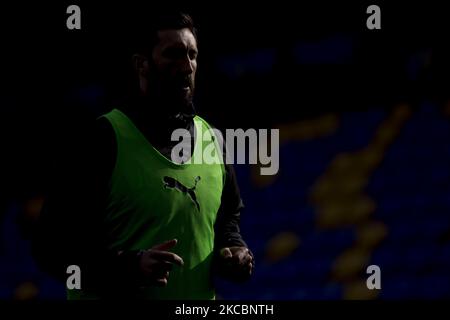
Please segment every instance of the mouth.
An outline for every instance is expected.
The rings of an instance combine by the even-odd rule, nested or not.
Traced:
[[[185,92],[190,91],[192,86],[191,85],[191,81],[188,79],[182,79],[178,82],[177,86],[181,91]]]
[[[179,86],[178,89],[179,94],[180,94],[184,97],[189,96],[191,94],[192,90],[190,85],[181,85],[183,86]]]

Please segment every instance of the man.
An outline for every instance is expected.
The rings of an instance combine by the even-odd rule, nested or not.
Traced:
[[[196,115],[192,101],[194,92],[198,50],[195,30],[190,16],[181,13],[161,16],[153,21],[147,37],[140,39],[144,45],[132,57],[136,85],[125,105],[106,114],[96,121],[94,138],[85,157],[71,170],[62,171],[61,179],[67,182],[63,185],[57,185],[55,194],[46,203],[37,230],[34,243],[34,255],[41,267],[64,281],[67,277],[66,270],[69,265],[78,265],[81,270],[81,290],[68,290],[68,299],[99,298],[191,299],[215,299],[215,293],[211,278],[216,273],[234,281],[242,281],[249,278],[254,267],[253,256],[240,235],[239,226],[240,211],[243,207],[232,166],[220,164],[182,164],[171,161],[171,150],[177,142],[171,141],[171,133],[179,127],[191,132],[191,151],[201,147],[195,135],[199,130],[205,133],[210,127],[208,123]],[[191,155],[195,161],[195,151]]]

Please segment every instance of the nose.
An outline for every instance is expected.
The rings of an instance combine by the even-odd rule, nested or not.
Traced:
[[[191,60],[189,56],[187,56],[183,58],[181,62],[181,70],[183,74],[189,75],[193,73],[194,69],[193,65],[193,61]]]

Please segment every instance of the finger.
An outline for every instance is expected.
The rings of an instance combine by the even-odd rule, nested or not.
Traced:
[[[253,270],[253,265],[250,261],[248,264],[243,265],[242,272],[242,273],[244,277],[246,276],[250,276],[252,273],[254,269]]]
[[[233,257],[233,255],[230,249],[231,248],[226,247],[226,248],[221,249],[220,253],[223,258],[227,259]]]
[[[233,262],[238,264],[242,264],[243,262],[246,258],[246,252],[244,250],[240,250],[235,253],[232,258]]]
[[[239,256],[240,254],[241,259],[247,256],[250,256],[249,249],[247,248],[245,248],[239,251]]]
[[[247,253],[241,260],[240,263],[244,265],[246,265],[252,262],[252,260],[253,260],[251,255]]]
[[[232,252],[233,259],[234,261],[240,263],[238,262],[242,261],[249,252],[248,248],[244,247],[232,247],[230,251]]]
[[[169,271],[163,270],[155,270],[153,274],[154,279],[168,279],[170,274]]]
[[[247,272],[249,272],[247,271],[253,267],[253,266],[251,261],[244,261],[246,262],[241,261],[240,263],[236,264],[236,267],[240,270],[246,273]]]
[[[155,264],[152,268],[153,271],[157,276],[164,273],[169,272],[173,269],[173,263],[172,263],[164,261],[163,262]]]
[[[167,261],[163,261],[159,263],[158,262],[157,268],[158,268],[164,271],[171,271],[173,268],[173,263]]]
[[[155,281],[155,285],[158,286],[163,287],[167,286],[167,284],[168,282],[166,278],[162,278],[160,279],[156,279]]]
[[[151,249],[165,251],[167,251],[173,248],[177,243],[177,239],[173,239],[171,240],[170,240],[160,244],[158,244],[152,247]]]
[[[144,275],[149,278],[155,280],[155,279],[166,278],[169,276],[170,272],[173,267],[173,264],[168,262],[162,262],[164,263],[159,263],[155,264],[150,267],[147,267],[143,269]]]
[[[183,267],[184,263],[183,259],[179,256],[171,252],[154,250],[152,248],[151,253],[152,257],[158,260],[163,261],[164,261],[176,264]]]

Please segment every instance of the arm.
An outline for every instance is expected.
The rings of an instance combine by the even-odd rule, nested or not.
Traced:
[[[216,225],[216,247],[221,248],[231,246],[240,246],[247,247],[247,246],[240,233],[240,213],[244,206],[240,194],[239,188],[236,179],[234,168],[230,165],[225,165],[226,173],[226,178],[224,188],[222,194],[221,205],[217,216]]]
[[[215,226],[215,268],[219,275],[233,281],[243,281],[248,280],[252,273],[255,265],[254,257],[242,237],[239,226],[240,220],[240,211],[244,208],[236,178],[234,168],[230,165],[226,165],[226,179],[222,195],[222,199]]]
[[[115,160],[115,141],[112,129],[106,119],[100,119],[87,128],[83,126],[79,129],[81,135],[75,135],[78,139],[69,143],[67,158],[56,172],[52,187],[45,203],[34,234],[33,253],[38,265],[44,270],[65,283],[68,276],[65,271],[69,265],[78,265],[81,270],[81,289],[98,288],[108,288],[110,283],[116,286],[121,283],[128,283],[137,265],[135,254],[125,254],[119,257],[118,253],[109,251],[104,244],[104,235],[102,231],[101,218],[107,195],[107,185]]]
[[[76,161],[72,161],[70,165],[66,164],[58,175],[60,177],[48,199],[42,212],[34,238],[33,249],[34,255],[41,268],[64,282],[67,277],[66,270],[69,265],[78,265],[81,270],[81,289],[92,289],[100,293],[102,297],[117,297],[122,294],[129,298],[130,291],[140,286],[148,285],[165,286],[172,264],[183,265],[183,259],[168,250],[177,244],[175,239],[155,246],[146,250],[113,252],[107,248],[106,240],[107,236],[102,226],[102,219],[107,203],[110,178],[115,164],[117,149],[114,130],[108,120],[101,118],[96,121],[92,130],[86,130],[83,126],[82,131],[90,132],[81,141],[82,148],[70,147],[77,152],[71,152],[69,158],[75,157]],[[77,153],[82,157],[76,157]]]

